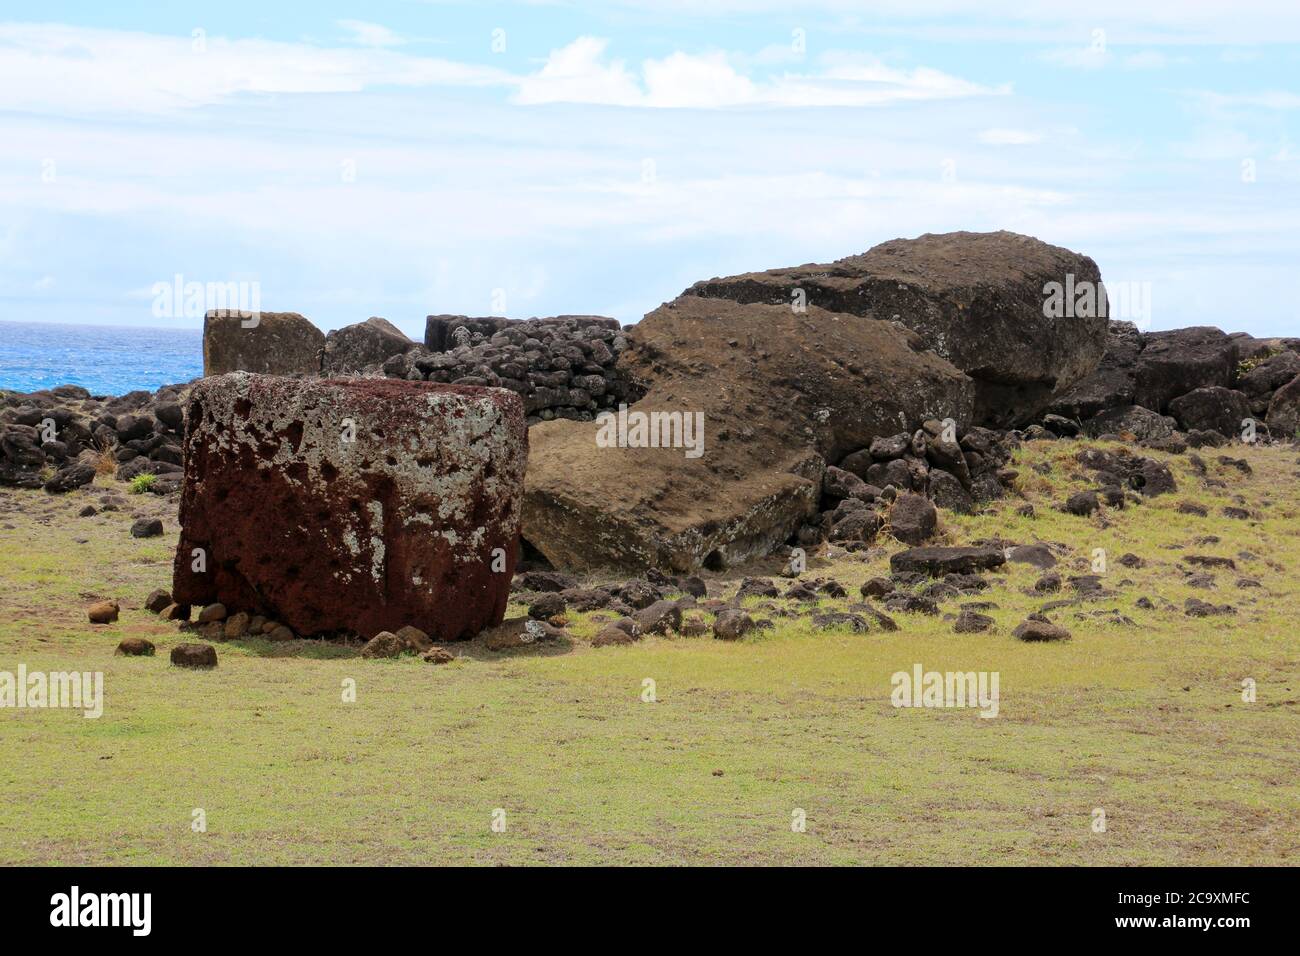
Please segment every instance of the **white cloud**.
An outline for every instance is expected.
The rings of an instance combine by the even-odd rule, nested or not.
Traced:
[[[353,92],[375,86],[498,85],[513,83],[512,76],[497,69],[377,49],[331,49],[302,44],[205,36],[169,36],[58,25],[0,23],[0,109],[81,115],[109,112],[157,114],[216,103],[240,94]]]
[[[58,25],[0,24],[0,109],[71,115],[113,113],[162,114],[224,102],[240,95],[355,92],[378,87],[489,86],[512,92],[515,104],[575,103],[650,108],[685,108],[871,106],[896,102],[1005,94],[1009,87],[988,88],[930,68],[898,69],[871,59],[830,59],[822,72],[788,72],[759,80],[746,75],[722,51],[694,54],[678,51],[630,69],[622,59],[606,58],[607,40],[585,36],[553,51],[538,71],[520,76],[492,67],[401,53],[389,48],[401,40],[384,27],[360,21],[344,21],[362,47],[328,48],[308,44],[208,36],[169,36]]]
[[[552,51],[541,70],[523,79],[514,101],[524,104],[559,103],[588,103],[632,107],[714,109],[730,107],[854,107],[882,105],[895,102],[1009,94],[1009,86],[990,88],[926,67],[907,70],[890,67],[875,59],[828,57],[822,72],[807,74],[788,72],[765,80],[751,79],[738,71],[725,53],[687,54],[679,51],[661,59],[644,60],[638,76],[621,60],[606,60],[607,40],[583,36],[567,46]]]
[[[378,24],[349,19],[337,20],[338,25],[352,34],[354,42],[362,46],[375,47],[387,47],[400,45],[405,41],[397,34],[388,28]]]
[[[982,131],[979,135],[980,142],[989,145],[1026,145],[1040,142],[1043,138],[1040,133],[1018,129],[1004,128],[993,128]]]
[[[1192,94],[1207,107],[1216,110],[1228,109],[1253,108],[1281,111],[1300,109],[1300,94],[1282,90],[1268,90],[1249,93],[1225,94],[1208,91],[1197,91]]]

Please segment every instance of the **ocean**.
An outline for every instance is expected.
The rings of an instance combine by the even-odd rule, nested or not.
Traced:
[[[172,329],[0,321],[0,388],[29,392],[65,384],[81,385],[95,395],[119,395],[138,389],[154,390],[163,385],[190,381],[202,374],[202,329]]]

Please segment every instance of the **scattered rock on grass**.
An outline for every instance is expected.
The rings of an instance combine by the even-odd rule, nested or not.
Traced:
[[[131,535],[136,538],[147,538],[159,536],[163,535],[163,522],[159,519],[139,518],[132,525],[130,531]]]
[[[994,619],[988,616],[967,608],[961,611],[953,627],[954,633],[977,633],[989,631],[995,624]]]
[[[528,612],[529,617],[540,620],[546,620],[555,616],[564,614],[567,609],[567,605],[563,596],[557,592],[546,592],[538,596],[528,607]]]
[[[183,604],[171,603],[158,613],[162,619],[170,621],[189,621],[191,613],[191,606]]]
[[[897,574],[901,572],[922,573],[937,577],[950,573],[972,574],[998,567],[1005,563],[1005,555],[1001,549],[987,546],[964,546],[960,547],[919,547],[896,553],[890,559],[891,571]]]
[[[144,607],[152,613],[159,614],[173,602],[169,591],[161,589],[156,589],[149,594],[144,603]]]
[[[362,649],[361,654],[362,658],[396,658],[407,649],[405,642],[394,633],[386,631],[381,631],[369,640]]]
[[[249,631],[251,618],[247,612],[238,612],[226,619],[222,626],[223,637],[228,640],[238,639],[247,635]]]
[[[1018,625],[1012,633],[1014,637],[1026,642],[1051,642],[1071,639],[1071,635],[1066,629],[1045,620],[1031,618]]]
[[[433,643],[430,637],[424,631],[411,625],[406,625],[395,632],[395,636],[401,640],[407,649],[417,652],[426,652],[433,648]]]
[[[1078,516],[1089,516],[1099,509],[1100,503],[1097,491],[1081,491],[1070,495],[1062,507],[1065,512]]]
[[[1229,616],[1237,613],[1235,608],[1230,605],[1217,605],[1194,598],[1188,598],[1184,606],[1185,615],[1193,617]]]
[[[91,623],[100,624],[112,623],[118,620],[120,607],[117,601],[106,600],[95,603],[88,608],[88,618]]]
[[[174,646],[169,657],[173,666],[192,668],[211,668],[217,666],[217,654],[215,648],[209,644],[194,644],[187,643]]]
[[[680,629],[682,622],[682,613],[675,601],[660,600],[636,612],[634,619],[642,634],[666,634]]]
[[[116,650],[116,654],[127,656],[154,656],[156,647],[148,640],[136,637],[123,638]]]
[[[898,496],[889,513],[890,533],[898,540],[906,544],[919,545],[934,535],[937,525],[937,512],[933,503],[921,495],[906,493]]]
[[[860,588],[860,593],[864,598],[879,597],[884,597],[896,590],[893,582],[886,578],[882,577],[873,577],[862,584]]]
[[[713,630],[715,639],[726,640],[738,640],[742,638],[754,628],[754,621],[746,612],[736,609],[726,609],[719,612],[714,621]]]
[[[867,620],[857,614],[845,612],[826,612],[813,615],[812,620],[813,627],[819,630],[833,630],[846,629],[854,633],[867,633],[870,629]]]
[[[223,621],[227,615],[227,610],[224,604],[218,603],[214,603],[206,606],[201,610],[196,621],[201,624]]]

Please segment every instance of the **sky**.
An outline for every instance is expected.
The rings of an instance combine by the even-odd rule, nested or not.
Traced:
[[[427,313],[528,317],[572,313],[612,315],[629,324],[702,278],[853,256],[886,239],[955,230],[1014,230],[1090,255],[1109,286],[1132,288],[1138,322],[1153,330],[1205,323],[1257,335],[1300,335],[1300,5],[1293,0],[1095,0],[1088,4],[1016,0],[811,0],[795,5],[753,0],[466,3],[408,0],[176,3],[0,3],[0,320],[196,327],[202,314],[162,290],[233,283],[266,311],[300,311],[326,331],[379,314],[418,337]]]

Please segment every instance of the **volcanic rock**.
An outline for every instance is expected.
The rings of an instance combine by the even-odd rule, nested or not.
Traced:
[[[1103,354],[1096,370],[1057,395],[1049,407],[1049,411],[1078,420],[1085,420],[1107,410],[1133,404],[1136,385],[1136,366],[1142,346],[1141,335],[1133,323],[1125,321],[1111,321],[1107,329]]]
[[[618,419],[595,423],[555,421],[534,426],[524,510],[524,537],[556,566],[572,569],[660,567],[683,572],[705,566],[715,571],[776,549],[817,511],[825,463],[868,445],[874,436],[896,433],[899,423],[951,417],[960,422],[969,420],[972,386],[967,378],[938,356],[917,350],[905,329],[809,307],[803,314],[785,306],[750,305],[686,296],[655,310],[627,334],[632,345],[619,361],[625,372],[646,387],[645,397],[623,415],[657,412],[675,416],[679,426],[702,421],[702,443],[694,453],[689,447],[639,447],[629,419],[619,438]]]
[[[1014,637],[1026,642],[1050,642],[1071,639],[1070,631],[1044,620],[1030,618],[1015,628],[1012,633]]]
[[[955,633],[977,633],[989,631],[995,624],[994,619],[968,608],[962,610],[954,624],[953,629]]]
[[[1160,412],[1167,412],[1173,399],[1199,388],[1217,386],[1226,388],[1230,386],[1237,359],[1236,344],[1218,328],[1200,326],[1175,330],[1149,333],[1143,336],[1143,348],[1138,360],[1134,398],[1135,404]]]
[[[182,643],[174,646],[170,654],[170,659],[173,666],[192,668],[209,668],[217,666],[217,656],[216,649],[209,644]]]
[[[161,520],[155,518],[151,519],[142,517],[133,522],[130,531],[132,537],[139,538],[147,538],[159,536],[163,534],[163,524]]]
[[[300,314],[264,312],[254,314],[214,309],[205,315],[203,339],[204,376],[214,376],[236,371],[244,371],[277,375],[316,374],[320,369],[320,354],[325,345],[325,334]]]
[[[390,357],[407,352],[419,345],[382,317],[372,317],[364,321],[332,331],[325,338],[322,374],[334,375],[358,372],[370,365],[381,365]]]
[[[1251,417],[1251,404],[1249,398],[1242,392],[1217,386],[1196,389],[1171,401],[1168,409],[1185,430],[1201,430],[1214,431],[1226,436],[1237,434],[1243,429],[1243,420]]]
[[[808,304],[833,312],[899,322],[918,333],[925,345],[976,380],[975,422],[1002,428],[1033,419],[1059,394],[1097,369],[1106,342],[1107,320],[1095,298],[1091,305],[1076,296],[1065,302],[1062,317],[1050,317],[1045,287],[1054,282],[1070,290],[1098,289],[1101,274],[1092,259],[1018,234],[957,232],[884,242],[864,253],[824,265],[807,265],[696,282],[687,294],[752,303],[780,304],[788,311],[801,290]]]
[[[937,514],[934,504],[922,496],[908,493],[898,496],[889,513],[890,533],[898,540],[906,544],[919,545],[934,535],[937,525]]]
[[[361,650],[361,657],[374,659],[385,658],[395,658],[408,649],[405,641],[392,632],[386,631],[381,631],[370,639]]]
[[[91,623],[102,624],[112,623],[118,620],[119,612],[119,602],[106,600],[95,603],[88,608],[88,618]]]
[[[1086,435],[1094,438],[1104,435],[1132,436],[1133,441],[1147,442],[1167,439],[1174,434],[1177,423],[1174,418],[1157,413],[1141,406],[1126,406],[1103,411],[1083,424]]]
[[[504,391],[377,379],[302,381],[239,373],[200,381],[190,393],[186,427],[186,469],[180,516],[182,529],[174,567],[173,599],[198,606],[216,602],[271,618],[304,635],[339,629],[366,634],[397,630],[414,619],[440,642],[467,638],[503,618],[517,551],[520,502],[528,441],[519,397]],[[193,550],[206,554],[205,570],[193,571]]]
[[[56,493],[64,493],[91,483],[95,478],[96,468],[93,462],[78,459],[63,466],[45,483],[44,487],[47,492]]]
[[[984,546],[961,546],[957,547],[918,547],[893,554],[890,560],[891,573],[920,573],[935,577],[951,573],[965,574],[976,573],[1002,566],[1005,562],[1004,552],[999,548]]]
[[[161,589],[155,589],[149,594],[144,603],[144,608],[156,614],[161,613],[168,605],[172,604],[172,598],[168,591]]]
[[[714,621],[713,630],[715,639],[726,640],[738,640],[742,638],[754,628],[754,621],[745,611],[737,609],[724,609],[718,613]]]
[[[1300,438],[1300,374],[1275,392],[1268,408],[1266,420],[1268,427],[1274,438],[1284,440]]]

